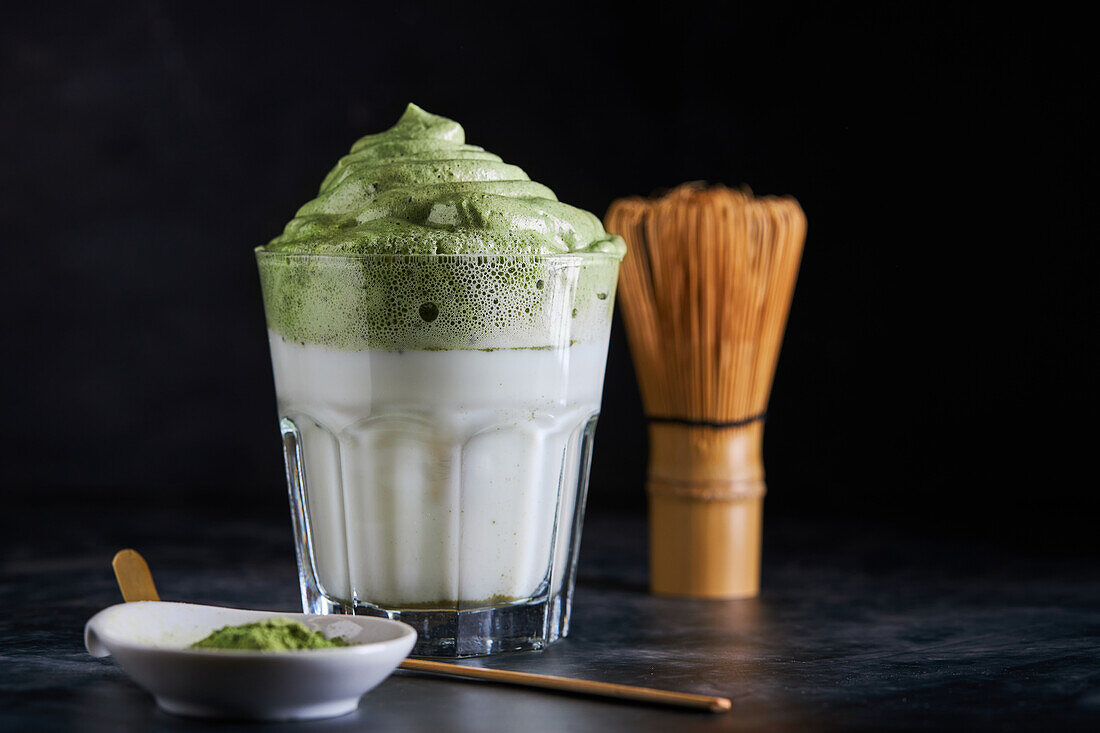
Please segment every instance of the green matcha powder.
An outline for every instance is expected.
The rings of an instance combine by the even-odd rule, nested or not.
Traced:
[[[203,639],[191,645],[193,649],[249,650],[270,651],[289,651],[311,649],[322,649],[348,646],[346,642],[339,638],[327,638],[319,632],[312,631],[301,623],[287,618],[275,618],[264,621],[234,626],[227,626],[213,632]]]

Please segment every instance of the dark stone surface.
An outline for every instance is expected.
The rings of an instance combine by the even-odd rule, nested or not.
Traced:
[[[712,602],[654,598],[645,593],[644,520],[639,517],[593,517],[586,528],[572,637],[545,652],[476,660],[469,663],[730,696],[735,708],[725,715],[690,713],[398,673],[366,696],[356,714],[331,721],[269,726],[279,731],[408,730],[706,730],[967,728],[976,730],[1100,728],[1100,592],[1095,559],[1034,557],[1006,548],[908,536],[854,525],[768,520],[763,594],[756,601]],[[297,611],[298,598],[288,518],[247,508],[213,510],[197,501],[103,505],[71,499],[58,505],[6,506],[0,624],[0,730],[267,730],[268,726],[187,720],[163,714],[111,659],[95,660],[82,648],[82,623],[99,609],[121,600],[107,563],[116,548],[133,545],[147,555],[164,599]]]

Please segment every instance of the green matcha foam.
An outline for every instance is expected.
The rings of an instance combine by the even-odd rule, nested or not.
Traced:
[[[534,182],[521,169],[476,146],[465,144],[464,130],[457,122],[425,112],[411,103],[398,122],[387,131],[361,138],[325,178],[318,197],[303,206],[281,235],[266,246],[267,251],[331,254],[548,254],[575,252],[602,252],[622,257],[626,249],[621,237],[607,234],[596,215],[559,202],[549,188]]]
[[[327,176],[317,198],[304,205],[278,238],[257,250],[269,327],[288,340],[347,349],[543,348],[596,336],[608,324],[619,262],[626,250],[620,237],[608,234],[594,214],[558,202],[552,191],[478,146],[467,145],[461,125],[410,104],[398,123],[385,132],[361,138]]]

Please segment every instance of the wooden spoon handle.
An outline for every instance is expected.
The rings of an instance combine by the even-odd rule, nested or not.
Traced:
[[[683,707],[714,712],[724,712],[731,709],[731,701],[726,698],[593,681],[537,674],[469,666],[425,660],[407,659],[399,666],[405,670],[492,681],[501,683],[573,693]]]
[[[143,557],[136,551],[132,549],[123,549],[114,556],[112,563],[116,578],[125,602],[146,601],[159,601],[160,599],[148,566]]]

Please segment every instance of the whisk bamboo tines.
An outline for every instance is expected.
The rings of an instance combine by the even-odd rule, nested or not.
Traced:
[[[658,593],[707,597],[749,597],[758,593],[764,475],[761,454],[764,418],[807,229],[804,214],[794,198],[754,197],[750,192],[687,183],[656,199],[630,198],[614,201],[606,216],[607,229],[624,237],[629,248],[620,272],[619,298],[649,424],[650,452],[647,488],[650,506],[651,589]]]

